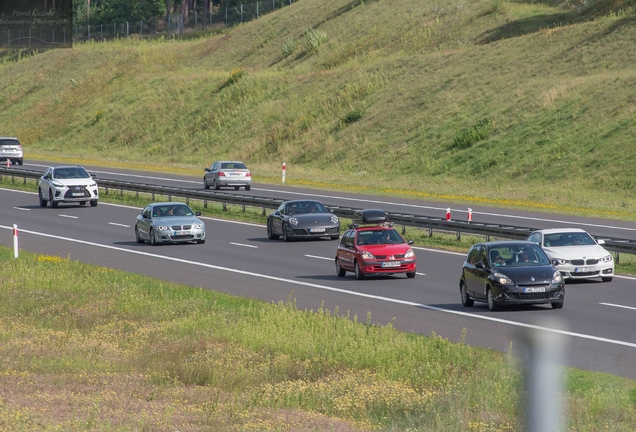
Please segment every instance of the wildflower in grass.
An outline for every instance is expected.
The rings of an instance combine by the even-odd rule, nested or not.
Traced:
[[[288,57],[294,52],[297,47],[297,41],[291,36],[289,36],[285,41],[282,46],[282,54],[284,58]]]

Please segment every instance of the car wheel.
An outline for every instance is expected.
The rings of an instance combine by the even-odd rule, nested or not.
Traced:
[[[205,243],[205,239],[203,240],[198,240],[196,241],[198,245],[199,244],[203,244]]]
[[[51,189],[49,189],[49,197],[50,203],[52,208],[57,208],[58,206],[58,202],[54,201],[53,197],[53,193]]]
[[[79,204],[80,206],[84,206],[86,203],[86,201],[80,201]]]
[[[137,227],[135,227],[135,232],[136,242],[142,244],[144,243],[144,241],[139,235]]]
[[[245,190],[248,191],[251,189],[251,186],[245,186]]]
[[[288,233],[287,226],[284,224],[282,225],[283,241],[287,242],[291,241],[291,238]]]
[[[90,202],[90,206],[92,207],[96,207],[98,204],[98,200],[91,200]]]
[[[553,309],[559,309],[563,308],[564,302],[565,301],[562,301],[558,302],[552,302],[551,305]]]
[[[279,235],[274,234],[273,231],[271,224],[271,221],[268,220],[267,225],[267,235],[268,239],[273,240],[277,240],[279,237]]]
[[[157,246],[158,244],[156,241],[154,229],[152,227],[149,232],[149,236],[150,244],[153,246]]]
[[[18,165],[21,165],[19,166],[23,165],[23,160],[19,160],[17,161]]]
[[[605,282],[611,282],[613,279],[613,277],[602,277],[602,281]]]
[[[344,277],[346,274],[346,270],[343,269],[340,265],[340,261],[337,257],[335,260],[336,272],[338,277]]]
[[[39,197],[39,203],[40,207],[46,207],[47,205],[47,200],[43,199],[41,190],[39,189],[38,193]]]
[[[416,274],[416,272],[407,272],[406,274],[407,278],[411,278],[409,279],[415,278]]]
[[[354,271],[356,279],[359,280],[364,279],[365,276],[360,270],[357,260],[356,260],[354,264]]]
[[[213,182],[213,189],[215,190],[219,190],[220,188],[217,183],[215,179]]]
[[[204,189],[206,190],[209,190],[210,186],[208,185],[206,180],[204,179],[203,180]]]
[[[491,289],[487,287],[487,301],[488,309],[491,311],[495,311],[499,308],[495,301],[494,296]]]
[[[460,287],[461,302],[464,307],[472,307],[474,304],[474,300],[470,298],[470,297],[467,292],[466,286],[464,282],[461,282]]]

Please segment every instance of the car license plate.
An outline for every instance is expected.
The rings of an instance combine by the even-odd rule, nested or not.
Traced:
[[[533,293],[544,292],[546,291],[545,287],[527,287],[523,289],[524,294],[525,293]]]
[[[382,262],[381,266],[384,267],[398,267],[401,265],[400,261],[390,261],[388,262]]]
[[[595,272],[597,268],[593,267],[578,267],[574,269],[575,274],[576,273],[582,273]]]
[[[72,193],[72,196],[77,197],[82,197],[85,195],[82,193]]]
[[[311,228],[310,231],[312,233],[321,233],[325,232],[325,228]]]
[[[190,234],[190,231],[175,231],[173,235],[175,236],[182,235],[186,235]]]

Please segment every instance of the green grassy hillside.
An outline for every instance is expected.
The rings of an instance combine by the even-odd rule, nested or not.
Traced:
[[[277,181],[283,160],[288,164],[288,181],[307,185],[348,187],[440,199],[538,207],[553,211],[582,211],[619,218],[633,218],[636,154],[633,138],[636,127],[636,17],[632,0],[592,1],[414,0],[301,0],[292,5],[220,34],[187,40],[120,41],[76,45],[73,50],[57,50],[0,64],[0,135],[16,135],[24,142],[27,157],[47,157],[202,173],[202,168],[217,158],[243,159],[254,171],[255,179]],[[303,49],[304,36],[309,28],[327,37],[315,50]],[[284,58],[282,46],[292,38],[297,49]]]

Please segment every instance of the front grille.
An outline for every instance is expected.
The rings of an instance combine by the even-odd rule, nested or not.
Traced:
[[[587,259],[586,264],[589,265],[593,265],[598,263],[600,261],[597,259]]]
[[[520,293],[519,296],[521,300],[538,300],[547,299],[551,298],[551,293],[549,292],[542,292],[540,293]]]
[[[68,189],[65,193],[64,198],[80,198],[84,197],[89,198],[90,194],[88,190],[87,190],[85,186],[72,186],[68,188]],[[80,195],[75,195],[77,194],[82,194]]]
[[[582,259],[574,259],[576,260],[571,260],[571,263],[574,265],[584,265],[585,263],[586,262]]]
[[[183,230],[187,230],[191,229],[191,225],[175,225],[171,227],[173,230],[178,231]]]

